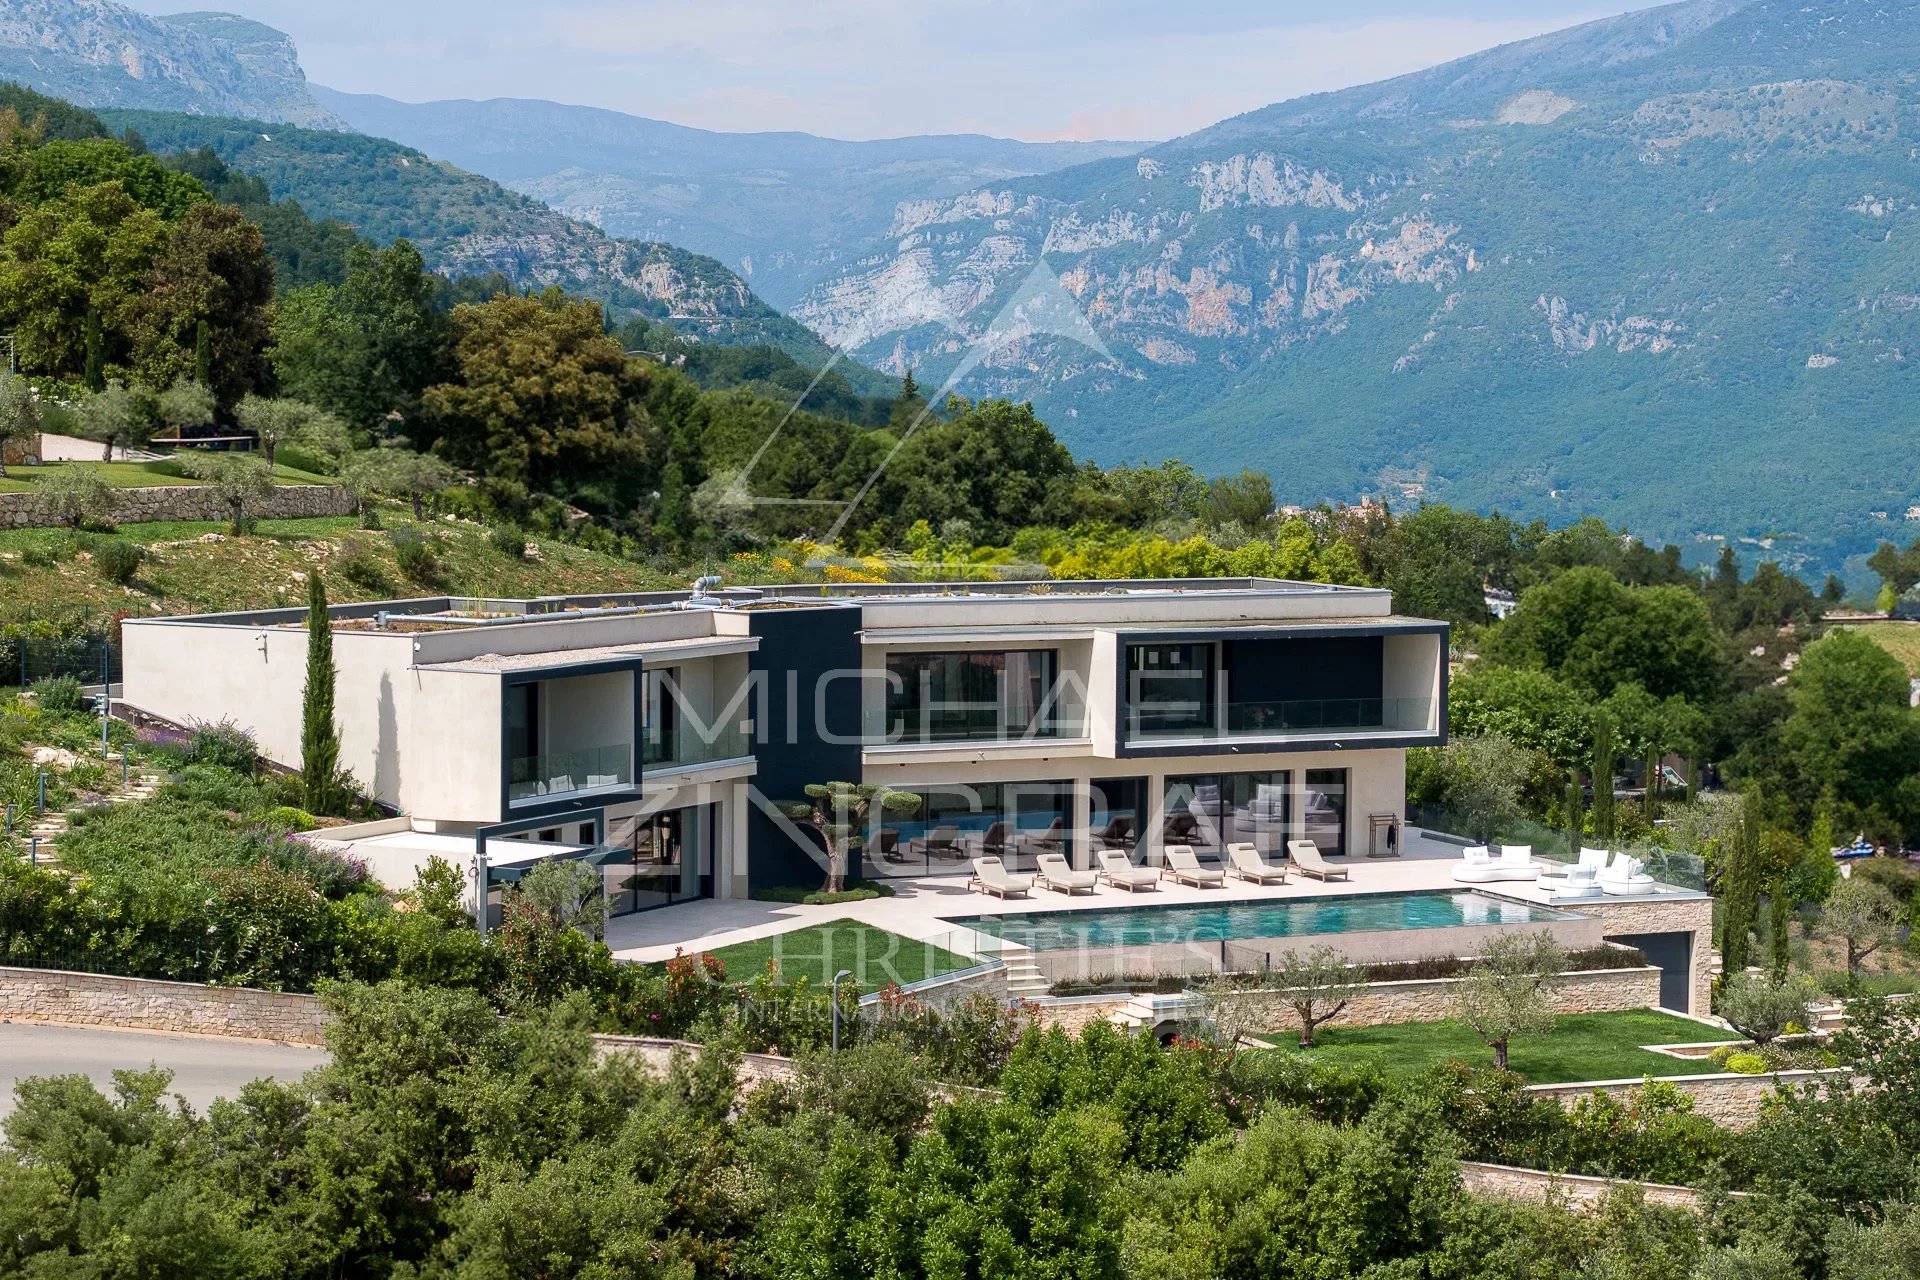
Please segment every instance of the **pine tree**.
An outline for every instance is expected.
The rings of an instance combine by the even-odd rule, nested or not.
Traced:
[[[322,576],[316,570],[309,579],[308,648],[306,680],[303,703],[302,750],[302,780],[304,804],[310,813],[325,814],[335,807],[338,798],[335,785],[339,762],[339,745],[335,714],[336,677],[327,596]]]
[[[900,396],[900,401],[909,402],[917,400],[919,396],[919,388],[912,369],[908,368],[905,373],[903,378]]]
[[[195,338],[195,382],[204,387],[210,387],[212,375],[212,355],[211,332],[209,324],[203,319],[197,324]]]
[[[84,366],[83,381],[87,390],[95,393],[103,391],[106,386],[105,363],[105,338],[97,309],[89,309],[85,318],[84,337]]]

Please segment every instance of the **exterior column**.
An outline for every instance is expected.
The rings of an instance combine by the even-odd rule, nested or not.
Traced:
[[[1083,777],[1074,780],[1072,784],[1072,811],[1070,819],[1070,826],[1073,837],[1070,852],[1071,865],[1076,869],[1085,870],[1092,866],[1092,811],[1089,781]]]
[[[1166,775],[1161,772],[1150,772],[1145,779],[1146,792],[1143,819],[1143,861],[1145,865],[1157,867],[1164,864],[1164,844]]]

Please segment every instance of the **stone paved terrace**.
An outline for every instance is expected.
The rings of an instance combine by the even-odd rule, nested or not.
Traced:
[[[856,920],[963,954],[1005,953],[1010,947],[952,923],[969,916],[1310,898],[1470,889],[1493,896],[1600,918],[1607,934],[1694,931],[1695,1006],[1705,1009],[1706,958],[1710,953],[1711,899],[1703,893],[1663,885],[1652,895],[1552,904],[1550,887],[1524,881],[1461,886],[1451,878],[1460,861],[1460,844],[1408,828],[1400,858],[1375,859],[1359,856],[1329,860],[1349,871],[1349,879],[1324,882],[1291,874],[1284,886],[1258,886],[1232,878],[1221,888],[1195,888],[1164,879],[1153,892],[1132,893],[1102,885],[1095,893],[1071,895],[1037,888],[1030,897],[1004,900],[967,889],[967,872],[889,878],[897,896],[829,906],[808,906],[749,900],[701,900],[611,920],[607,942],[619,959],[646,962],[669,959],[677,949],[710,950],[839,919]]]

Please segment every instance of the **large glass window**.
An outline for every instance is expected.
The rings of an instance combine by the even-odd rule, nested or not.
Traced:
[[[887,813],[876,821],[881,824],[869,834],[867,859],[878,874],[905,871],[968,871],[973,857],[999,856],[1009,867],[1032,869],[1034,858],[1043,853],[1073,854],[1074,785],[1066,781],[1025,781],[1008,783],[908,785],[902,787],[924,797],[920,809],[908,814]]]
[[[672,669],[645,672],[646,723],[643,761],[646,767],[652,767],[678,760],[680,709],[674,694],[677,684],[677,672]]]
[[[1215,728],[1214,693],[1217,663],[1217,648],[1211,644],[1135,644],[1127,648],[1127,691],[1130,735],[1188,736],[1209,733]]]
[[[619,856],[602,864],[603,882],[611,915],[627,914],[712,894],[711,842],[705,837],[710,829],[711,806],[694,806],[650,815],[629,823],[616,823],[612,834],[619,840]]]
[[[1191,846],[1197,853],[1219,855],[1231,843],[1251,843],[1264,855],[1283,856],[1289,834],[1292,809],[1291,773],[1282,771],[1229,774],[1210,774],[1167,777],[1163,810],[1162,845],[1177,844]]]
[[[924,742],[1015,739],[1053,736],[1056,731],[1056,656],[1053,650],[903,653],[888,655],[887,741]]]
[[[1325,854],[1344,855],[1348,850],[1348,771],[1344,769],[1306,770],[1303,810],[1303,838],[1310,840]]]
[[[505,729],[507,740],[507,754],[510,761],[525,761],[539,754],[538,714],[539,686],[534,683],[507,685],[505,689]]]
[[[1134,855],[1140,849],[1147,811],[1147,787],[1145,778],[1096,779],[1089,784],[1090,829],[1094,851],[1115,850]]]

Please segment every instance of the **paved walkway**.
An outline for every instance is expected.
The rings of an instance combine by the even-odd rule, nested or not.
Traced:
[[[85,1073],[105,1093],[112,1097],[113,1070],[158,1065],[176,1073],[170,1089],[202,1113],[215,1098],[233,1096],[247,1082],[264,1076],[289,1081],[326,1062],[328,1054],[319,1048],[219,1037],[205,1037],[148,1031],[0,1020],[0,1120],[13,1111],[15,1084],[26,1077]]]

